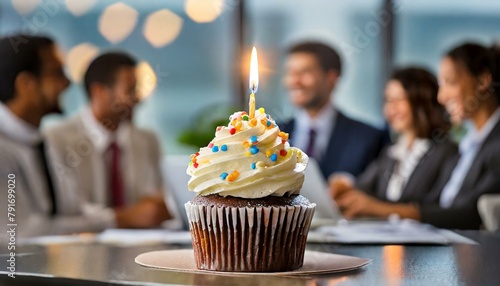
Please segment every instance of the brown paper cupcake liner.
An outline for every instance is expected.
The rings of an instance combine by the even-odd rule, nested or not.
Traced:
[[[188,201],[185,205],[190,227],[196,264],[199,269],[221,271],[242,271],[246,272],[275,271],[285,271],[297,269],[302,266],[307,236],[316,204],[273,207],[224,207],[195,205]]]

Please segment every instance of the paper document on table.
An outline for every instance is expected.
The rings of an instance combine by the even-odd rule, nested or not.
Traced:
[[[323,243],[329,242],[334,243],[359,244],[439,244],[443,245],[447,244],[458,243],[477,244],[476,242],[451,231],[439,229],[429,225],[410,220],[401,220],[396,222],[382,221],[365,221],[340,223],[334,226],[324,226],[310,232],[308,236],[308,242]]]
[[[189,231],[173,231],[162,229],[145,230],[125,229],[108,229],[98,235],[96,239],[99,243],[117,244],[124,245],[147,244],[158,243],[181,244],[191,244],[191,237]]]
[[[122,245],[136,245],[162,243],[175,244],[191,244],[191,239],[189,231],[174,231],[163,229],[140,230],[132,229],[109,229],[97,234],[92,234],[88,233],[72,235],[63,235],[43,236],[21,239],[19,244],[28,245],[40,245],[63,244],[88,243],[98,243]]]

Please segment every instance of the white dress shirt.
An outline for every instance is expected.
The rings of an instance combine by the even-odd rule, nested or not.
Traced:
[[[306,150],[309,142],[310,129],[314,129],[316,132],[316,137],[314,143],[313,154],[315,158],[319,159],[326,154],[329,142],[334,126],[336,113],[335,109],[331,103],[328,103],[320,112],[317,117],[311,118],[307,111],[303,109],[298,110],[295,119],[295,124],[293,134],[292,145],[302,150]]]
[[[86,132],[90,135],[89,138],[93,146],[94,157],[103,159],[100,162],[96,160],[94,163],[94,180],[94,184],[99,186],[93,194],[93,201],[99,202],[109,206],[110,204],[110,184],[111,158],[110,145],[114,142],[118,145],[120,152],[120,171],[123,182],[123,186],[125,194],[125,200],[129,206],[139,199],[133,195],[132,187],[134,182],[130,181],[136,177],[132,173],[133,168],[127,168],[123,167],[133,164],[131,156],[132,152],[132,143],[130,131],[131,126],[129,122],[121,122],[116,130],[113,132],[105,128],[101,123],[97,121],[90,108],[85,108],[81,114],[81,118]]]
[[[471,121],[465,123],[468,130],[466,135],[462,140],[459,145],[460,158],[441,194],[440,199],[440,206],[444,208],[450,208],[455,198],[460,190],[461,186],[473,163],[477,154],[483,143],[491,132],[500,119],[500,108],[497,109],[488,120],[481,130],[477,130]]]
[[[0,132],[14,140],[22,143],[28,145],[35,145],[41,142],[42,138],[40,133],[36,127],[26,122],[19,118],[8,109],[4,104],[0,103]]]
[[[386,196],[388,200],[396,202],[400,199],[404,188],[412,174],[422,158],[431,147],[431,143],[429,139],[425,139],[419,138],[415,139],[411,146],[409,146],[408,138],[402,136],[398,139],[397,143],[390,147],[389,148],[388,153],[389,157],[395,160],[396,162],[394,169],[390,177],[387,188]]]

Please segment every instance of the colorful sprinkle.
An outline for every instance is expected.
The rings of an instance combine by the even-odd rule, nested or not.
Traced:
[[[251,137],[250,140],[253,144],[254,143],[258,142],[257,135],[256,137],[255,135]]]
[[[259,161],[256,163],[256,167],[260,169],[263,168],[265,168],[265,163],[263,161]]]
[[[261,107],[258,109],[261,114],[264,114],[265,113],[265,109],[262,107]]]
[[[222,180],[226,180],[226,179],[228,175],[228,173],[224,172],[220,175],[220,176]]]
[[[216,129],[216,131],[220,131],[223,127],[224,126],[218,126]]]
[[[240,173],[236,170],[234,170],[231,174],[227,175],[227,181],[232,182],[230,181],[234,181],[237,178],[239,177]]]
[[[244,148],[246,148],[250,147],[251,143],[247,141],[244,141],[243,144]]]
[[[280,150],[280,155],[283,156],[283,157],[287,155],[287,151],[285,149],[281,149],[283,150]]]
[[[270,158],[273,162],[276,162],[277,160],[277,155],[276,154],[272,154]]]
[[[214,153],[219,151],[219,147],[217,146],[213,146],[212,148],[212,152],[214,152]]]
[[[227,151],[228,148],[226,144],[222,145],[220,149],[222,149],[220,150],[224,152]]]
[[[252,118],[249,123],[251,127],[253,127],[257,125],[257,119],[256,118]]]
[[[256,169],[256,163],[255,162],[251,164],[251,169],[254,169],[252,170]]]
[[[281,139],[287,140],[289,138],[289,134],[282,131],[279,133],[279,137],[283,138]]]
[[[230,132],[231,135],[234,135],[236,133],[236,129],[234,128],[230,128],[229,132]]]
[[[250,118],[246,115],[242,116],[242,118],[243,121],[248,121],[249,119]]]
[[[271,150],[267,150],[266,152],[266,156],[269,157],[272,155],[272,151]]]
[[[242,123],[243,122],[240,121],[236,122],[235,126],[236,130],[240,130],[242,127]]]
[[[267,127],[271,127],[272,122],[271,121],[267,121],[266,124]]]
[[[208,144],[208,148],[212,148],[214,146],[213,142],[211,142]]]
[[[199,164],[197,163],[193,163],[193,166],[194,168],[198,168]]]
[[[254,145],[255,146],[251,146],[250,149],[251,154],[255,155],[255,153],[256,155],[259,151],[258,147]]]

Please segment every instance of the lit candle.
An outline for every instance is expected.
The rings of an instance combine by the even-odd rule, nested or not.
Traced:
[[[255,115],[255,93],[257,92],[259,79],[258,76],[258,67],[257,52],[255,47],[253,47],[251,57],[250,70],[249,83],[249,87],[251,92],[249,102],[249,117],[254,119]]]

